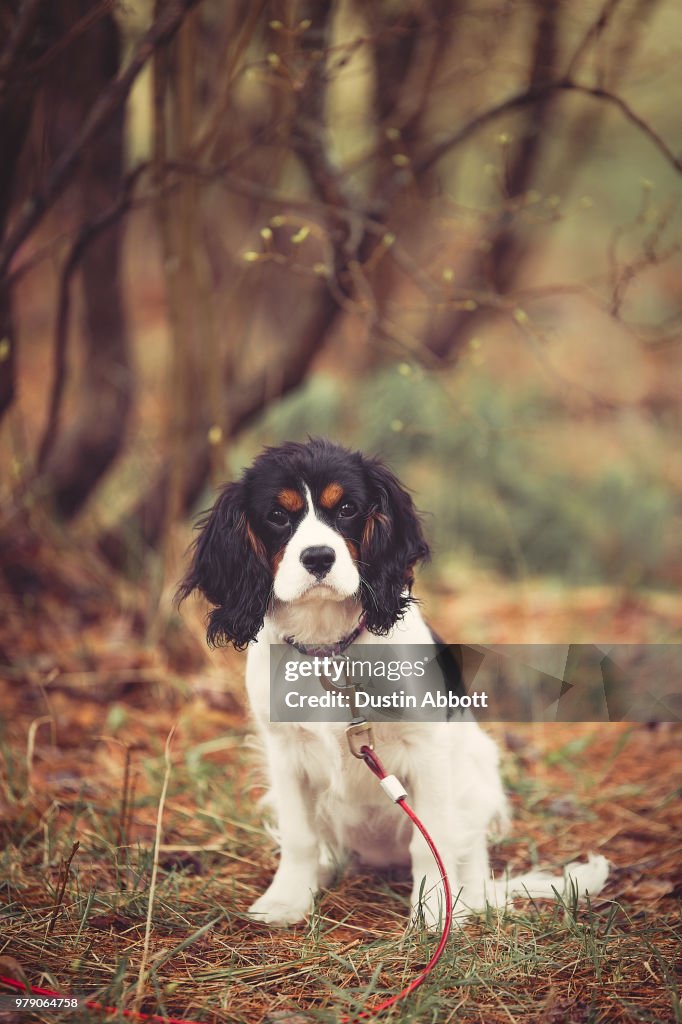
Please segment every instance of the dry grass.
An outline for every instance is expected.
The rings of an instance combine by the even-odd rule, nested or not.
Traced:
[[[1,697],[4,710],[0,877],[4,926],[0,955],[12,955],[32,982],[68,992],[86,992],[119,1006],[132,1006],[141,965],[145,970],[143,1009],[209,1021],[336,1020],[340,1009],[352,1010],[400,987],[424,964],[431,939],[404,937],[408,885],[377,877],[347,877],[320,898],[317,914],[306,927],[276,933],[245,920],[244,909],[269,880],[274,854],[255,812],[254,768],[241,715],[209,706],[217,701],[143,683],[134,686],[115,714],[101,699],[4,682]],[[505,766],[516,814],[514,833],[495,850],[496,867],[525,868],[531,860],[554,866],[592,849],[605,853],[616,865],[604,895],[587,907],[525,906],[501,919],[492,914],[455,933],[433,979],[394,1018],[425,1021],[661,1021],[682,1019],[672,970],[679,941],[673,896],[679,893],[679,854],[672,841],[679,824],[679,734],[674,728],[564,726],[497,729],[507,750]],[[149,901],[157,814],[164,777],[163,741],[173,723],[176,727],[154,898]],[[60,901],[65,862],[79,841]],[[151,909],[148,959],[144,951],[147,908]]]
[[[345,877],[321,896],[316,913],[306,927],[275,932],[246,920],[245,910],[270,879],[276,856],[258,815],[259,777],[242,704],[243,655],[205,655],[200,606],[186,605],[183,628],[171,618],[153,646],[146,644],[138,604],[123,586],[113,594],[84,553],[52,547],[51,562],[42,547],[21,562],[23,592],[34,595],[31,608],[4,598],[10,613],[0,627],[0,646],[6,653],[0,681],[0,957],[11,957],[34,985],[90,995],[121,1008],[134,1006],[138,976],[143,975],[142,1010],[213,1022],[332,1020],[400,989],[424,964],[433,940],[404,934],[409,888],[406,882],[374,876]],[[680,895],[680,731],[678,727],[568,725],[495,727],[514,810],[514,830],[494,851],[494,869],[519,871],[536,862],[553,868],[594,849],[615,864],[606,889],[590,906],[523,905],[513,914],[481,918],[455,933],[433,977],[391,1019],[408,1021],[573,1023],[682,1020],[674,967],[680,939],[676,897]],[[628,625],[632,642],[648,636],[654,605]],[[165,806],[160,806],[167,769],[163,744],[175,726]],[[503,601],[486,620],[504,633]],[[155,835],[160,809],[162,839],[155,859]],[[575,628],[566,592],[566,622]]]

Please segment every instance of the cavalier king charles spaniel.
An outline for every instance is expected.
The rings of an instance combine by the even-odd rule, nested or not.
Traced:
[[[440,874],[423,839],[400,809],[388,802],[367,767],[349,751],[341,722],[284,723],[270,721],[270,645],[287,643],[304,653],[343,654],[352,645],[391,643],[434,645],[436,640],[411,596],[414,568],[430,554],[410,495],[380,461],[320,439],[266,449],[237,482],[227,485],[201,520],[191,565],[178,591],[181,599],[198,589],[214,607],[208,619],[208,643],[247,648],[247,693],[263,743],[280,852],[279,865],[269,888],[248,910],[253,919],[277,927],[305,920],[321,887],[329,883],[337,866],[349,860],[371,868],[410,867],[413,880],[412,906],[429,928],[438,929],[442,914]],[[590,856],[586,864],[570,864],[559,878],[538,871],[510,879],[492,880],[488,855],[488,834],[507,823],[507,805],[500,777],[498,747],[473,719],[433,722],[383,721],[373,725],[376,747],[385,765],[406,785],[413,808],[429,830],[446,867],[460,918],[491,904],[504,905],[515,896],[549,897],[572,888],[579,894],[599,892],[609,871],[606,858]]]

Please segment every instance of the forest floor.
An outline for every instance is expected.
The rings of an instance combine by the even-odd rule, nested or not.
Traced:
[[[1,596],[9,612],[0,628],[0,851],[0,974],[64,993],[86,994],[108,1005],[209,1022],[277,1022],[334,1021],[398,990],[424,965],[434,940],[417,934],[405,939],[409,886],[381,875],[344,877],[323,895],[307,926],[278,932],[249,922],[244,912],[272,875],[276,851],[262,825],[257,803],[262,790],[256,751],[249,745],[243,690],[243,655],[204,650],[202,608],[197,601],[148,624],[133,587],[113,583],[94,558],[35,549],[26,543],[15,550],[14,578],[23,606],[10,589]],[[518,872],[536,863],[553,869],[590,851],[604,854],[613,865],[605,891],[586,905],[520,901],[516,912],[483,916],[455,931],[434,976],[391,1017],[400,1021],[515,1022],[613,1022],[682,1020],[674,963],[680,947],[680,727],[672,725],[534,724],[489,726],[503,750],[503,768],[514,816],[511,832],[493,848],[494,869]],[[662,594],[631,598],[603,589],[524,588],[489,577],[452,591],[443,586],[423,598],[437,628],[451,636],[453,621],[470,642],[502,642],[587,635],[598,620],[600,637],[641,642],[679,635],[679,603]],[[4,1010],[0,1018],[12,1024],[27,1016]],[[36,1018],[56,1022],[70,1016],[50,1011]],[[101,1020],[97,1011],[82,1011],[77,1020]]]

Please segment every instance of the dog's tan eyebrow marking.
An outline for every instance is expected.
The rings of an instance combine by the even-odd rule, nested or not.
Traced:
[[[293,512],[302,510],[305,503],[302,495],[293,489],[283,489],[277,496],[277,500],[282,507],[288,511]]]
[[[320,496],[320,503],[324,508],[329,509],[333,508],[344,494],[344,489],[338,482],[332,482],[325,487]]]

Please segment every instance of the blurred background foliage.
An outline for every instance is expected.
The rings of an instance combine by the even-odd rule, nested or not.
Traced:
[[[681,387],[679,77],[682,12],[672,0],[592,0],[579,6],[560,0],[378,0],[370,5],[347,0],[138,0],[124,5],[65,0],[49,5],[0,0],[0,374],[3,592],[19,616],[53,591],[79,609],[90,589],[65,585],[56,566],[81,562],[120,605],[115,579],[132,576],[140,592],[134,629],[159,631],[159,616],[170,623],[172,586],[180,574],[192,516],[266,444],[320,434],[385,458],[411,487],[437,554],[424,581],[434,592],[476,586],[477,577],[616,587],[620,593],[674,592],[682,579],[680,408]]]
[[[371,375],[359,385],[341,390],[333,379],[321,374],[310,380],[298,394],[278,404],[250,434],[241,455],[245,462],[264,437],[272,444],[288,438],[302,441],[318,423],[317,433],[343,438],[350,446],[381,452],[404,478],[410,480],[420,507],[428,511],[424,524],[437,552],[440,572],[444,573],[443,554],[515,577],[555,575],[572,584],[602,581],[628,586],[651,585],[666,578],[666,568],[675,563],[679,542],[675,496],[649,464],[625,452],[601,471],[590,473],[589,460],[579,478],[562,459],[548,458],[546,431],[555,428],[563,413],[541,393],[517,389],[500,393],[489,379],[479,378],[472,387],[447,389],[439,376],[416,371],[405,363]],[[239,472],[240,459],[233,456],[233,472]],[[367,410],[358,422],[357,409]]]

